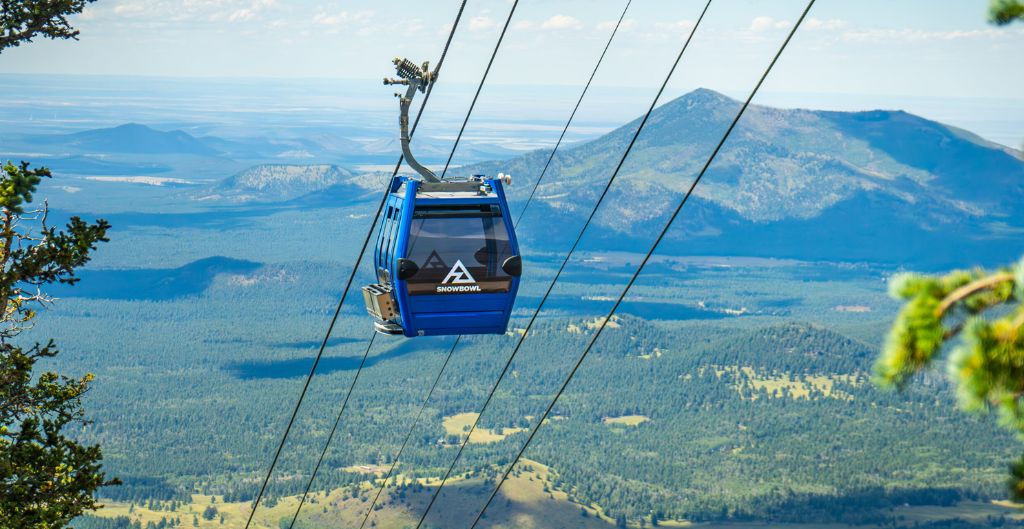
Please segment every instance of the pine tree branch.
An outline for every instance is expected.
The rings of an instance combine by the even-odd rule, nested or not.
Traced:
[[[957,335],[963,330],[964,326],[964,322],[960,322],[945,331],[943,337],[943,341],[947,341],[951,339]]]
[[[1014,281],[1014,275],[1009,272],[1001,272],[974,281],[956,289],[945,297],[942,300],[935,311],[936,317],[942,318],[949,309],[956,303],[979,291],[991,288],[1003,283],[1010,281]]]
[[[2,249],[0,249],[0,273],[6,273],[8,266],[8,261],[12,251],[14,233],[12,224],[16,217],[10,209],[4,208],[3,213],[4,218],[2,230],[0,237],[2,237]],[[7,320],[11,292],[4,292],[4,297],[0,304],[0,319]]]

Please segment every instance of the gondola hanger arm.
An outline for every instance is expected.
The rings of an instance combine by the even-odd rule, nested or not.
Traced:
[[[400,102],[400,140],[403,154],[407,163],[427,182],[436,183],[441,181],[432,171],[418,162],[410,151],[409,114],[411,104],[417,90],[424,93],[436,79],[438,73],[429,71],[429,62],[425,62],[419,67],[407,59],[395,58],[393,62],[395,65],[398,78],[384,78],[384,85],[402,85],[407,86],[405,94],[395,93]]]

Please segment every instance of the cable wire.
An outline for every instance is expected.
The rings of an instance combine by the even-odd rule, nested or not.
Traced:
[[[366,512],[359,529],[364,528],[372,512],[395,469],[413,433],[421,420],[422,414],[457,347],[461,340],[461,334],[454,341],[426,397],[423,401],[417,414],[391,465]],[[514,228],[517,228],[533,198],[539,184],[546,173],[548,168],[579,108],[631,4],[632,0],[627,0],[626,4],[577,102],[542,171],[539,176],[527,201],[514,224]]]
[[[364,528],[374,508],[393,473],[419,422],[425,409],[433,394],[452,357],[456,347],[462,336],[456,337],[455,342],[449,350],[446,357],[418,411],[416,416],[401,445],[373,500],[367,509],[364,517],[360,525],[360,529]]]
[[[298,413],[323,354],[360,264],[371,239],[378,220],[382,212],[390,189],[386,188],[377,210],[347,281],[338,304],[330,321],[327,331],[304,383],[298,399],[290,417],[279,445],[276,450],[266,476],[255,499],[244,528],[249,529],[259,504],[265,493],[270,479],[275,469],[295,421]],[[467,0],[462,0],[461,4],[437,65],[434,72],[439,72],[463,13]],[[414,134],[433,89],[433,82],[425,94],[409,136]],[[397,174],[405,157],[400,156],[393,173],[392,178]],[[358,377],[366,358],[366,353],[353,380],[353,384]]]
[[[347,391],[341,407],[316,464],[310,478],[307,483],[297,508],[289,525],[289,529],[293,529],[299,515],[306,501],[316,476],[325,458],[326,454],[340,423],[341,418],[346,409],[354,388],[364,366],[369,353],[373,346],[378,333],[374,332],[370,339],[351,383]]]
[[[520,0],[515,0],[510,10],[499,37],[471,103],[445,165],[440,178],[443,180],[472,113],[478,98],[484,85],[503,40],[512,18]]]
[[[563,261],[515,346],[481,408],[439,485],[432,495],[415,529],[420,529],[438,496],[454,469],[480,420],[492,399],[499,385],[504,378],[555,285],[578,246],[587,228],[590,224],[625,162],[637,139],[651,115],[696,31],[699,27],[713,0],[708,0],[677,56],[651,104],[631,139],[611,176],[605,185],[597,201],[568,253]]]
[[[628,0],[588,80],[581,94],[544,166],[540,175],[534,184],[527,200],[513,226],[516,228],[519,224],[532,201],[554,157],[562,143],[567,131],[572,123],[579,108],[590,87],[603,60],[631,4],[632,0]]]
[[[814,4],[816,0],[809,0],[808,4],[775,55],[706,162],[656,239],[640,264],[618,297],[615,303],[590,340],[567,377],[531,431],[525,442],[511,463],[506,469],[470,528],[475,529],[482,518],[487,508],[493,501],[501,487],[523,455],[539,429],[543,424],[600,336],[607,323],[612,318],[647,263],[652,256],[686,203],[729,137],[741,118]]]
[[[292,529],[303,506],[332,440],[344,412],[347,406],[348,400],[361,372],[376,335],[376,333],[371,338],[365,353],[357,370],[340,411],[322,450],[317,463],[306,486],[302,497],[288,529]],[[512,17],[518,4],[518,0],[516,0],[511,9],[502,31],[477,90],[463,123],[458,136],[450,154],[445,167],[446,171],[474,107],[500,46]],[[349,289],[358,266],[361,261],[372,235],[373,230],[386,202],[390,189],[386,189],[376,213],[372,224],[356,262],[356,266],[348,281],[340,303],[328,331],[328,337]],[[463,12],[467,1],[463,0],[435,71],[435,74],[438,73],[446,55]],[[438,382],[454,351],[454,346],[450,350],[441,369],[419,411],[417,417],[417,421]],[[410,136],[414,133],[434,85],[432,83],[426,93],[424,101],[419,110],[411,131]],[[304,396],[309,383],[320,357],[319,353],[300,397],[299,405]],[[400,156],[392,175],[392,179],[399,172],[404,157]],[[276,455],[271,467],[271,473],[278,460]],[[291,423],[285,434],[285,439],[282,439],[282,447],[290,429]],[[250,522],[255,511],[255,506],[249,518]],[[298,409],[298,404],[292,418],[293,421]],[[395,465],[393,464],[389,473],[393,472]],[[406,444],[412,432],[407,435]],[[263,493],[262,489],[256,503]],[[266,486],[266,480],[263,486],[264,490]],[[281,447],[279,447],[278,454],[280,453]],[[457,338],[455,344],[459,343]],[[384,482],[386,485],[387,477]],[[248,521],[246,527],[248,529]]]

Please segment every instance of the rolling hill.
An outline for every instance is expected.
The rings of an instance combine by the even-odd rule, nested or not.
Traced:
[[[39,144],[55,145],[78,152],[138,154],[178,154],[206,156],[215,155],[219,152],[185,132],[178,130],[163,132],[138,123],[129,123],[110,128],[97,129],[67,134],[37,137],[34,141]]]
[[[59,156],[98,156],[135,161],[145,160],[151,162],[157,159],[166,164],[185,167],[189,159],[199,158],[209,163],[217,163],[214,159],[229,160],[243,160],[250,163],[273,162],[289,163],[322,160],[336,161],[351,156],[368,156],[363,144],[331,132],[317,131],[289,131],[267,136],[245,136],[226,138],[210,135],[196,136],[181,130],[164,131],[140,123],[127,123],[114,127],[93,129],[70,133],[39,135],[14,135],[6,139],[5,147],[9,149],[23,149],[49,153]]]
[[[224,198],[234,202],[265,202],[286,201],[312,193],[326,190],[335,186],[348,184],[353,177],[353,173],[341,167],[333,165],[309,165],[261,164],[247,169],[225,179],[201,198]]]

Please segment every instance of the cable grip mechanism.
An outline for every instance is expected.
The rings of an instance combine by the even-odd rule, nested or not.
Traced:
[[[437,78],[437,71],[431,72],[429,68],[429,62],[425,62],[420,66],[405,58],[395,58],[393,62],[398,78],[384,78],[384,85],[396,85],[407,86],[404,96],[400,93],[394,94],[399,98],[400,106],[400,138],[403,155],[407,163],[428,182],[441,182],[434,173],[416,160],[410,150],[409,111],[413,99],[417,90],[425,93]]]

